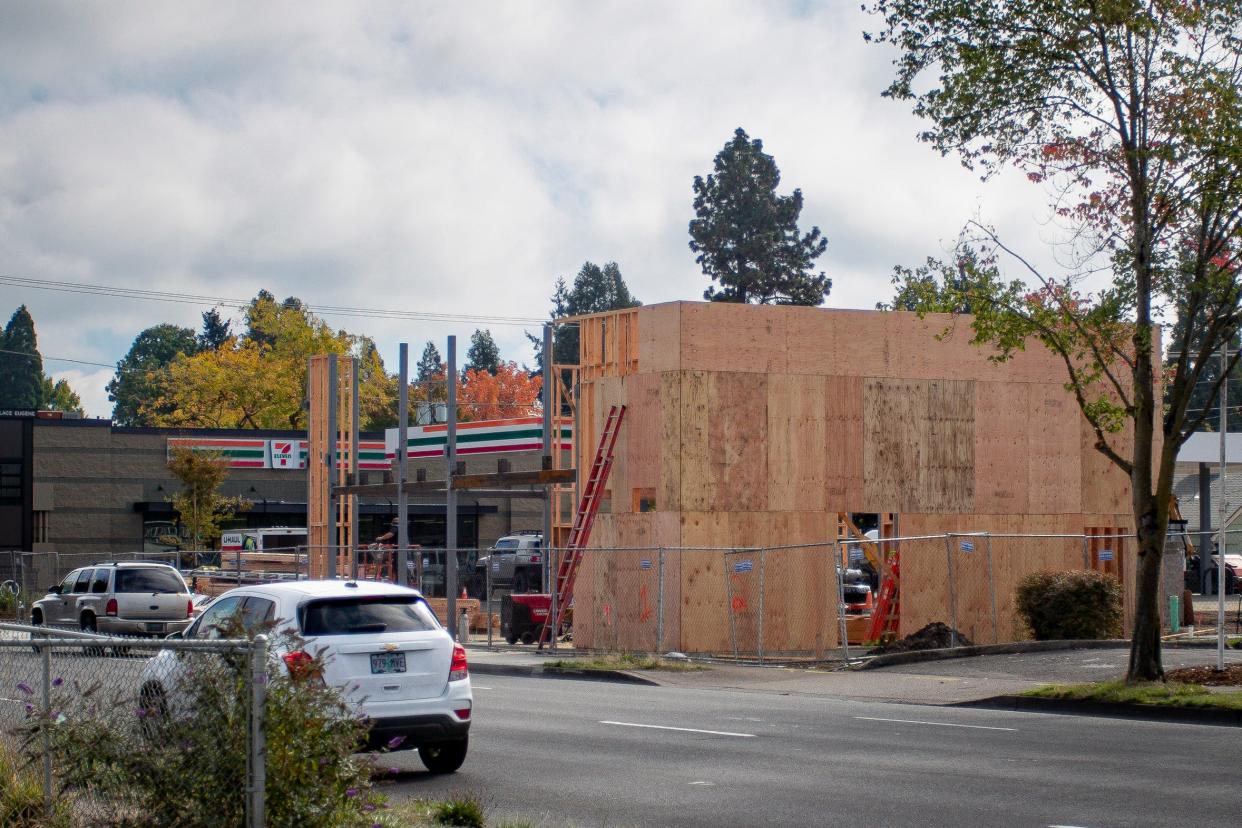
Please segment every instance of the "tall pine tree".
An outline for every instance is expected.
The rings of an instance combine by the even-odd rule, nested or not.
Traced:
[[[552,298],[551,320],[575,315],[604,312],[639,306],[643,303],[630,293],[616,262],[608,262],[602,267],[588,260],[582,265],[570,290],[563,278],[558,277]],[[559,364],[577,364],[579,357],[579,333],[577,327],[572,325],[556,326],[554,334],[553,361]],[[527,333],[535,349],[535,375],[541,375],[543,362],[541,337]]]
[[[216,307],[202,314],[202,329],[197,339],[198,350],[216,350],[226,343],[231,334],[230,322],[221,316]]]
[[[33,319],[26,306],[22,305],[13,314],[5,328],[0,343],[0,409],[36,410],[42,407],[44,396],[42,359],[37,347],[37,339]]]
[[[822,272],[814,274],[814,262],[828,246],[818,227],[803,235],[797,226],[803,203],[802,193],[798,188],[789,196],[776,195],[781,176],[773,157],[764,153],[761,139],[750,139],[740,127],[714,160],[714,172],[706,177],[696,176],[693,183],[695,219],[689,223],[690,249],[697,254],[696,262],[714,283],[703,294],[710,301],[770,303],[818,306],[831,289],[831,281]]]
[[[464,370],[480,370],[495,375],[500,361],[500,355],[499,348],[492,337],[489,330],[476,330],[471,338],[471,343],[467,353],[467,362]]]

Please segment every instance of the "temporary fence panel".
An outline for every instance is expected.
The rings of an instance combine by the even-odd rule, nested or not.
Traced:
[[[173,730],[186,739],[187,699],[197,698],[202,670],[211,666],[239,681],[236,691],[211,688],[212,703],[236,706],[219,714],[237,718],[237,731],[213,733],[210,740],[189,750],[195,761],[233,764],[239,774],[234,803],[223,803],[221,811],[247,815],[247,825],[262,825],[265,742],[262,713],[265,703],[265,682],[254,680],[266,667],[266,641],[167,641],[70,634],[13,624],[0,624],[0,749],[38,780],[43,795],[45,820],[51,824],[54,812],[70,825],[84,826],[141,820],[140,803],[117,773],[103,774],[102,767],[133,764],[130,760],[166,743]]]

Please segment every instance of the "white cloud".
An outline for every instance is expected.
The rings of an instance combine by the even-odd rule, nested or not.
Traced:
[[[853,4],[728,2],[419,4],[209,3],[195,4],[26,4],[8,9],[0,35],[0,251],[5,274],[246,299],[262,288],[323,304],[543,318],[555,276],[571,278],[584,260],[617,260],[632,289],[645,302],[698,298],[706,285],[686,245],[693,175],[709,172],[712,158],[738,125],[763,140],[783,171],[783,187],[804,190],[803,226],[820,225],[830,242],[821,266],[835,279],[831,306],[868,307],[888,296],[890,267],[943,251],[966,220],[978,214],[997,223],[1022,248],[1039,252],[1043,194],[1011,176],[986,184],[913,140],[919,126],[902,104],[880,98],[890,55],[859,37],[869,22]],[[164,321],[196,326],[203,307],[129,301],[4,287],[0,312],[25,301],[35,317],[44,354],[112,363],[140,329]],[[416,358],[424,340],[457,333],[464,349],[474,326],[341,318],[332,323],[374,337],[392,365],[398,340],[410,341]],[[82,374],[75,384],[92,414],[107,413],[105,371]],[[507,358],[530,359],[520,328],[490,325]]]

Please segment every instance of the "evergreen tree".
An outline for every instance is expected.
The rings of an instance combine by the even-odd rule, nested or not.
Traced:
[[[37,339],[33,320],[26,306],[22,305],[13,313],[0,338],[0,409],[36,410],[41,407],[44,395],[42,359],[37,347]]]
[[[494,375],[497,371],[500,360],[499,348],[492,337],[489,330],[476,330],[471,337],[471,343],[467,353],[467,363],[464,370],[485,371]]]
[[[828,246],[817,226],[803,236],[797,226],[803,203],[802,192],[796,188],[790,196],[778,196],[780,173],[772,156],[765,154],[760,139],[751,139],[740,127],[714,160],[714,172],[706,177],[696,176],[693,183],[695,219],[689,223],[690,247],[704,273],[721,287],[709,286],[703,296],[710,301],[750,302],[817,306],[822,303],[832,287],[830,278],[813,272],[814,262]]]
[[[231,334],[231,327],[229,321],[221,316],[216,307],[202,314],[202,330],[197,339],[198,350],[216,350],[226,343]]]
[[[139,333],[128,352],[117,364],[116,374],[106,387],[110,399],[114,404],[112,419],[119,426],[154,426],[151,407],[159,394],[159,374],[170,365],[179,354],[192,355],[198,351],[198,342],[192,329],[169,324],[161,324],[146,329]]]
[[[416,366],[416,380],[421,383],[443,378],[443,373],[446,369],[442,356],[433,342],[429,340],[426,344],[422,354]]]
[[[588,260],[583,265],[575,278],[573,288],[569,289],[564,278],[558,277],[553,291],[551,316],[553,320],[569,316],[602,312],[640,306],[641,302],[630,293],[616,262],[608,262],[602,268]],[[579,359],[579,331],[575,325],[556,326],[554,333],[553,358],[557,364],[577,364]],[[542,375],[542,338],[528,333],[527,336],[534,346],[536,358],[534,376]]]

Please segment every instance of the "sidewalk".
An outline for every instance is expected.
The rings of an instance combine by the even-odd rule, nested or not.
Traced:
[[[539,655],[534,648],[489,650],[483,645],[469,645],[468,654],[471,672],[481,675],[518,675],[609,680],[693,689],[721,689],[927,705],[953,705],[974,703],[1000,696],[1016,694],[1050,683],[1081,683],[1123,676],[1129,652],[1122,645],[1106,650],[1101,648],[975,656],[864,670],[799,668],[739,665],[727,662],[711,663],[702,671],[653,671],[599,672],[561,671],[546,667],[548,661],[574,658],[572,649]],[[1164,668],[1215,663],[1215,652],[1201,648],[1165,648]],[[1228,662],[1242,662],[1242,651],[1226,651]]]

